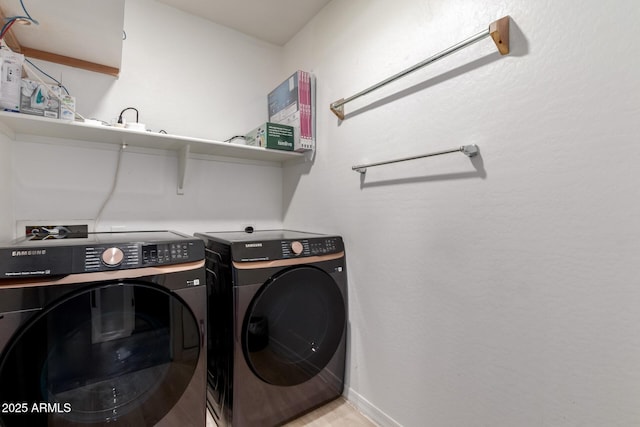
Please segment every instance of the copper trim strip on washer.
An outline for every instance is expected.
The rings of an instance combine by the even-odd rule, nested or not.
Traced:
[[[233,266],[238,269],[244,270],[245,269],[261,269],[265,268],[298,265],[333,260],[344,257],[344,251],[333,254],[291,259],[284,259],[268,261],[233,261]]]
[[[4,280],[0,280],[0,289],[29,287],[40,286],[49,286],[84,283],[123,279],[128,279],[154,275],[160,275],[191,270],[199,268],[204,266],[205,262],[203,260],[193,262],[174,265],[138,268],[131,269],[86,273],[72,274],[56,279],[45,277],[35,278],[31,279],[27,278]]]

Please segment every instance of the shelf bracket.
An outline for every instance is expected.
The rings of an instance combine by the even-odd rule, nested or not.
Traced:
[[[178,172],[177,195],[184,195],[184,188],[185,178],[187,170],[187,166],[190,149],[190,145],[186,144],[179,150],[178,155]]]

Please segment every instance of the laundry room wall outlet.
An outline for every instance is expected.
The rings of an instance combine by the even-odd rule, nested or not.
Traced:
[[[75,234],[93,232],[95,223],[93,220],[60,220],[58,219],[54,220],[38,219],[36,220],[22,220],[16,221],[16,237],[22,237],[40,233],[41,234],[46,233],[56,235],[72,233]]]

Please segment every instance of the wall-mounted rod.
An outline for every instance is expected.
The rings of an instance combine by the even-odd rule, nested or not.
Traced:
[[[461,152],[469,157],[475,157],[478,153],[478,149],[477,145],[473,144],[453,149],[443,151],[420,155],[380,162],[353,166],[352,170],[360,173],[365,175],[367,168],[406,161],[452,153]]]
[[[345,119],[344,104],[349,102],[380,88],[419,69],[483,39],[488,36],[492,37],[500,53],[504,55],[509,53],[509,16],[504,17],[491,23],[488,29],[477,34],[457,44],[434,55],[417,64],[347,98],[341,99],[330,104],[331,111],[341,120]]]

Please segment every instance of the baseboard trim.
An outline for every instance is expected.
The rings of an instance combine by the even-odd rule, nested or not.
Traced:
[[[350,388],[345,390],[344,396],[347,401],[357,409],[357,410],[370,419],[379,426],[384,427],[402,427],[402,425],[396,421],[374,405],[361,395],[352,389]]]

